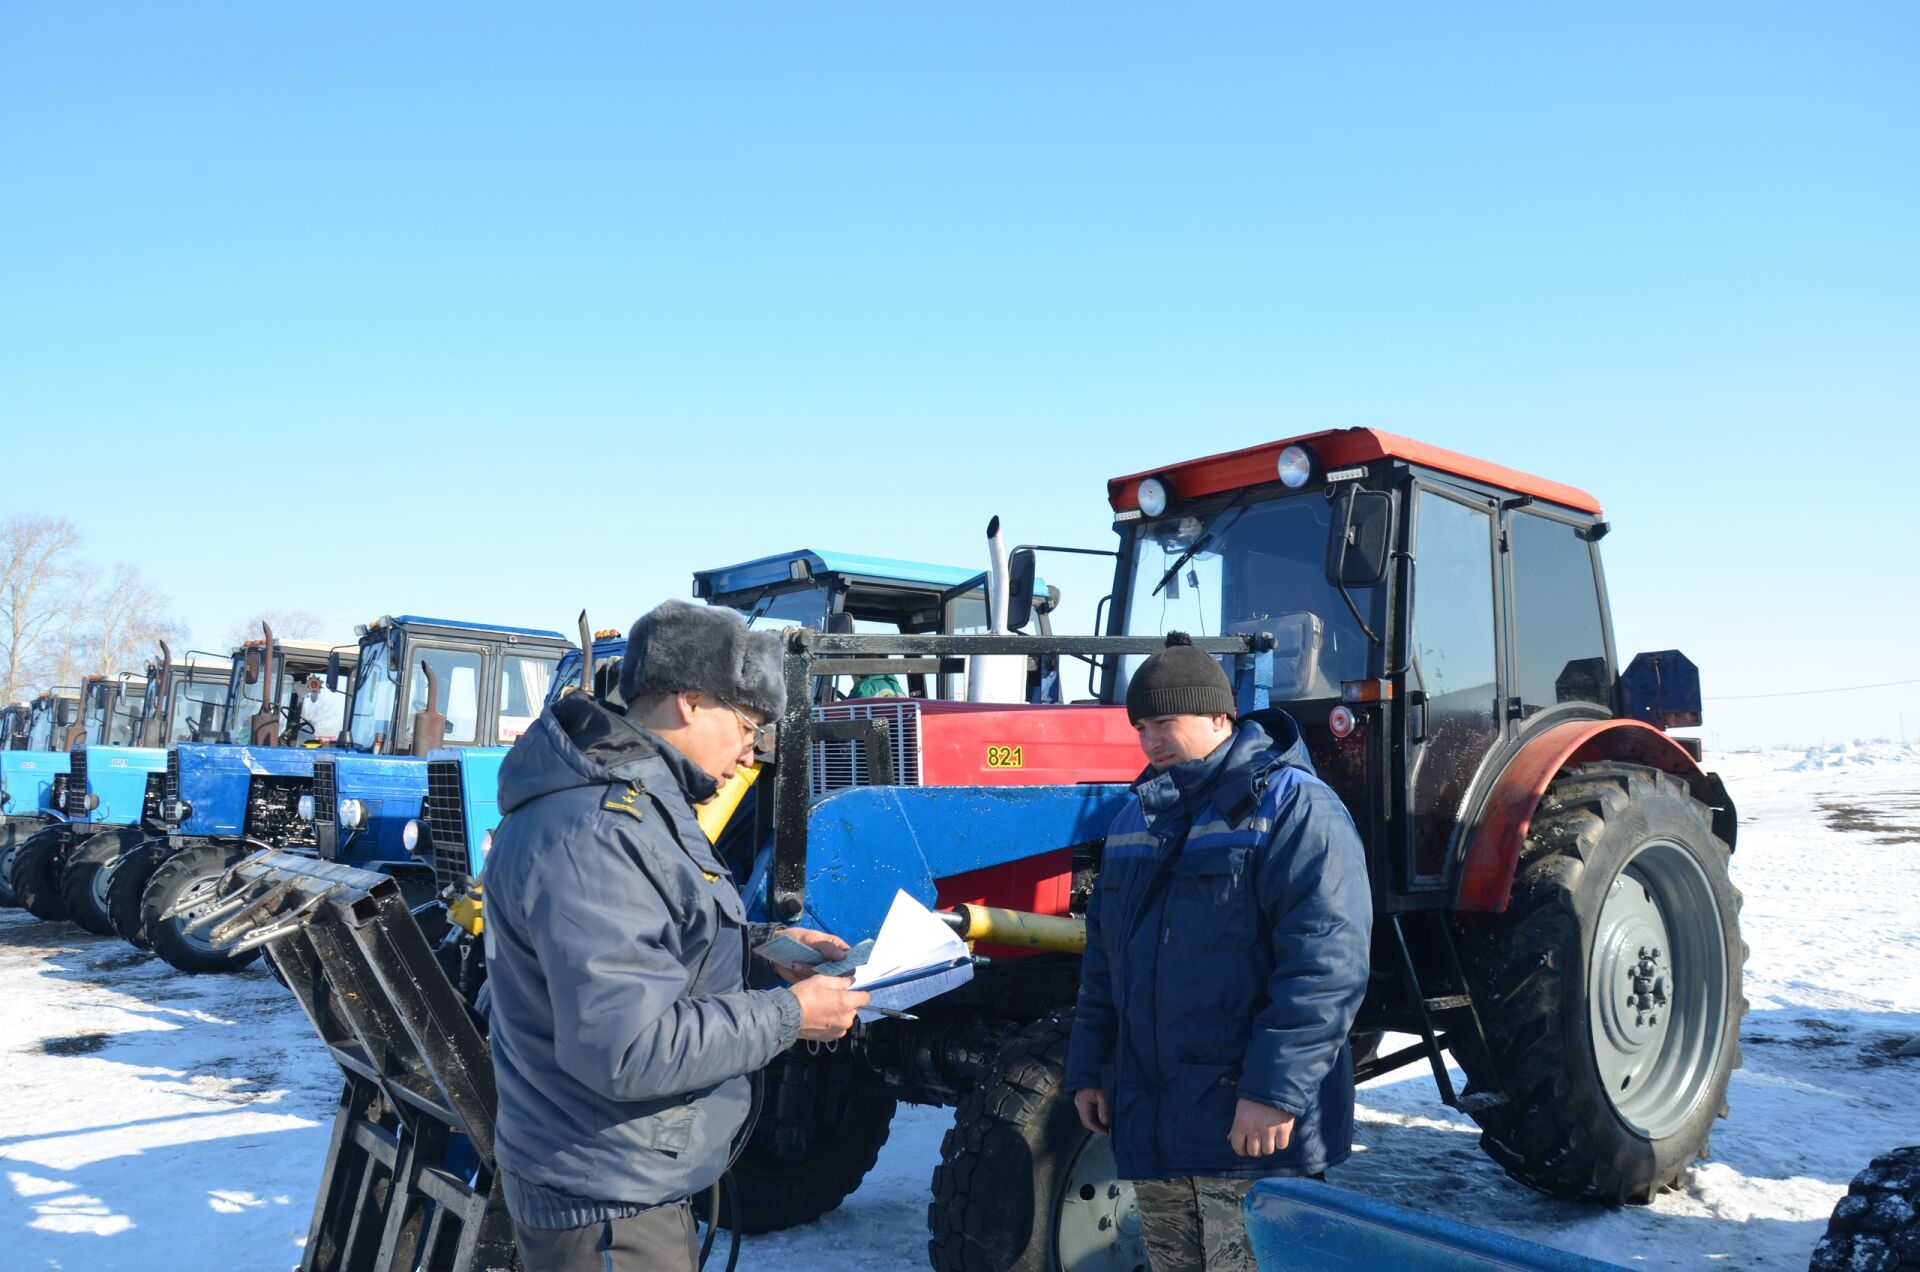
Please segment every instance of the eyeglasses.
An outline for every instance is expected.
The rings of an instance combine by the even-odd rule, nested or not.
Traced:
[[[751,733],[753,744],[756,750],[765,750],[767,746],[767,734],[771,724],[757,724],[736,705],[722,700],[722,705],[727,707]]]

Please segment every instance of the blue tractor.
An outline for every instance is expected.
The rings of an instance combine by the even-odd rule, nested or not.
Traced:
[[[557,632],[402,615],[382,618],[361,631],[349,696],[341,649],[329,650],[311,667],[296,667],[295,695],[330,704],[341,727],[329,746],[278,749],[260,744],[283,739],[306,723],[283,699],[283,671],[276,669],[267,702],[282,704],[251,716],[252,746],[175,746],[163,782],[160,812],[168,833],[169,856],[155,868],[140,894],[140,922],[155,951],[181,971],[235,971],[255,958],[255,951],[216,945],[211,931],[226,914],[219,893],[222,877],[240,860],[262,848],[286,849],[391,874],[424,900],[432,895],[431,868],[420,857],[421,806],[427,791],[426,754],[442,747],[493,746],[513,739],[537,717],[555,666],[568,644]]]
[[[56,688],[44,691],[15,714],[16,727],[24,714],[24,727],[8,735],[9,748],[0,754],[0,867],[0,905],[21,905],[11,880],[21,852],[40,832],[65,821],[61,808],[69,769],[68,744],[79,724],[81,714],[78,688]]]
[[[60,886],[65,857],[72,846],[88,832],[75,829],[75,820],[84,822],[89,814],[85,776],[87,748],[94,745],[121,746],[135,738],[147,690],[145,679],[123,676],[88,675],[79,687],[80,717],[68,730],[68,775],[49,811],[54,820],[18,848],[10,877],[17,902],[38,918],[55,922],[69,917]]]
[[[217,736],[223,733],[232,660],[194,652],[177,661],[164,641],[159,658],[147,666],[146,691],[140,698],[140,712],[127,729],[115,725],[108,738],[73,750],[64,801],[67,823],[60,852],[48,864],[65,916],[92,933],[111,936],[114,932],[107,895],[115,871],[128,854],[159,833],[158,808],[169,745]]]

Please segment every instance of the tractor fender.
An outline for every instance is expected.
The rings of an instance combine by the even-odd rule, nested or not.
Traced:
[[[1713,831],[1732,848],[1737,824],[1735,809],[1719,776],[1702,770],[1688,751],[1655,727],[1632,719],[1574,720],[1550,728],[1523,744],[1494,778],[1466,841],[1454,907],[1457,911],[1498,912],[1506,910],[1520,854],[1539,803],[1554,780],[1568,768],[1608,760],[1644,765],[1676,776],[1687,782],[1694,796],[1711,810]]]

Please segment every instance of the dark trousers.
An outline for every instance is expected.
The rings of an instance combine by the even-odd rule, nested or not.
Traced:
[[[655,1207],[635,1216],[606,1220],[573,1229],[532,1228],[514,1220],[514,1235],[526,1272],[696,1272],[699,1261],[698,1238],[689,1203],[683,1202]]]

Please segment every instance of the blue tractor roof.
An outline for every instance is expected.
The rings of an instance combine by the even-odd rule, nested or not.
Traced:
[[[923,586],[931,590],[947,590],[979,577],[982,570],[848,553],[803,549],[694,573],[694,595],[701,597],[734,594],[822,576],[840,576],[846,579]],[[1048,592],[1044,581],[1036,576],[1033,588],[1036,599],[1047,600]]]
[[[490,632],[564,640],[568,639],[558,631],[419,616],[404,614],[391,617],[395,624],[405,626],[429,626]]]

